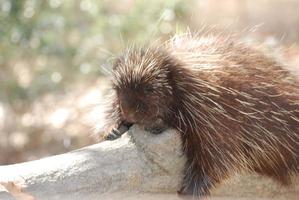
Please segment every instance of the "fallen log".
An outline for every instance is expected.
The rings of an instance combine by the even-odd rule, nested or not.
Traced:
[[[133,126],[130,130],[119,139],[112,141],[107,141],[64,154],[50,157],[34,161],[0,167],[0,200],[58,200],[62,199],[64,200],[123,199],[181,199],[175,194],[179,188],[186,156],[182,155],[180,139],[178,133],[174,130],[168,130],[159,135],[154,135],[142,130],[137,126]],[[261,178],[256,175],[236,175],[232,179],[221,185],[213,191],[214,198],[229,199],[238,199],[242,197],[250,197],[251,200],[255,197],[272,198],[274,197],[292,199],[290,198],[298,199],[299,195],[299,185],[295,184],[291,187],[286,188],[272,183],[271,179]]]

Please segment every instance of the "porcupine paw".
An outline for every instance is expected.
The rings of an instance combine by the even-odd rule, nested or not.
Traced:
[[[113,128],[110,132],[105,138],[105,140],[114,140],[120,138],[122,134],[123,134],[127,131],[129,130],[129,129],[133,124],[125,122],[122,122],[117,128]]]
[[[161,133],[168,128],[166,127],[153,126],[151,127],[145,127],[145,130],[148,131],[153,134],[157,135]]]
[[[114,128],[115,129],[112,129],[110,133],[104,138],[107,140],[114,140],[118,138],[122,135],[119,130]]]
[[[158,119],[152,124],[144,127],[145,130],[150,132],[151,133],[156,135],[161,133],[167,129],[168,128],[166,124],[164,123],[162,119]]]

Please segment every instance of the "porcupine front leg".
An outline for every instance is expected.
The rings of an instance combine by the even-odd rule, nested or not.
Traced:
[[[123,121],[115,128],[114,128],[106,135],[105,140],[114,140],[119,138],[123,134],[129,130],[129,128],[134,124],[130,123],[126,122],[127,121]]]
[[[112,95],[110,98],[111,103],[107,105],[106,109],[104,113],[105,117],[105,125],[104,127],[105,133],[103,137],[104,140],[114,140],[118,138],[127,131],[128,131],[131,126],[133,125],[132,123],[128,123],[122,116],[118,100],[115,93],[112,93]]]

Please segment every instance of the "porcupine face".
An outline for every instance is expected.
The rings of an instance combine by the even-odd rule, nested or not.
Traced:
[[[169,72],[166,58],[164,54],[155,50],[146,50],[137,49],[133,50],[130,50],[121,57],[116,60],[113,69],[113,84],[119,103],[122,116],[127,122],[141,124],[149,124],[160,118],[168,114],[170,105],[172,101],[172,89],[169,82]]]

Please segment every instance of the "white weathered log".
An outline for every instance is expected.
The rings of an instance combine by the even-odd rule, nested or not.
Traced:
[[[181,199],[175,194],[179,188],[185,161],[185,157],[181,152],[181,146],[179,136],[174,130],[168,130],[159,135],[153,135],[134,126],[130,130],[119,139],[114,141],[106,141],[101,143],[68,153],[25,163],[5,166],[0,166],[0,183],[10,181],[16,184],[25,186],[24,192],[33,196],[38,200],[46,200],[61,199],[65,200],[122,199]],[[297,199],[299,196],[299,185],[297,184],[289,188],[284,188],[278,185],[273,184],[270,179],[261,179],[257,176],[237,175],[226,184],[221,185],[212,193],[217,196],[231,196],[221,199],[232,199],[232,197],[250,197],[252,200],[254,196],[263,197],[283,197],[287,195],[288,199]],[[14,198],[8,193],[0,189],[0,200],[13,200]]]
[[[139,127],[133,127],[129,133],[123,135],[120,139],[112,141],[107,141],[68,153],[25,163],[0,167],[0,182],[11,181],[20,183],[26,186],[25,190],[37,199],[96,199],[107,193],[123,191],[154,192],[164,192],[175,191],[178,187],[180,176],[184,163],[184,157],[181,153],[179,136],[173,131],[169,130],[162,134],[158,135],[152,135],[137,128]],[[1,192],[0,197],[1,200],[13,199],[7,193]]]

